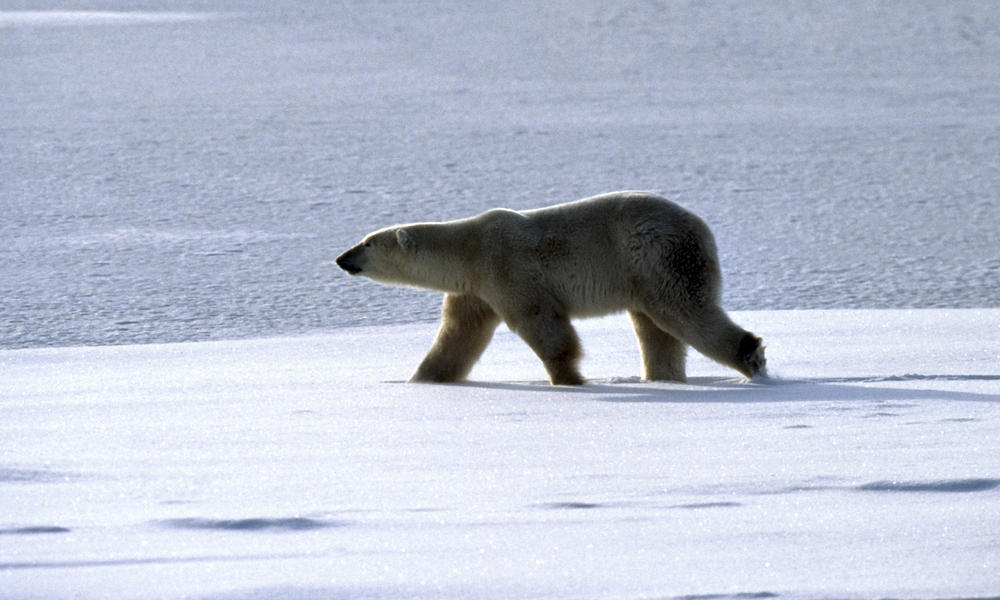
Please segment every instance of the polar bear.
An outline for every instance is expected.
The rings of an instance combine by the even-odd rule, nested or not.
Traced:
[[[575,385],[585,382],[578,369],[582,346],[569,319],[628,311],[638,338],[645,380],[685,381],[686,345],[750,378],[765,373],[764,349],[760,338],[734,324],[720,306],[721,275],[714,238],[703,220],[671,201],[643,192],[617,192],[524,212],[496,208],[465,220],[393,226],[374,232],[336,259],[338,265],[352,275],[362,275],[380,282],[415,286],[444,292],[443,319],[434,343],[410,380],[418,382],[447,382],[463,380],[486,348],[501,319],[531,347],[543,363],[552,385]]]

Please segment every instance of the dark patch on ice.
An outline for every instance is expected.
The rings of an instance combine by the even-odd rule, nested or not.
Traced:
[[[46,534],[67,533],[71,531],[70,529],[58,526],[25,526],[27,527],[8,528],[0,529],[0,535],[25,535]]]
[[[1000,600],[1000,596],[989,596],[987,597],[964,597],[942,598],[932,599],[934,600]],[[882,600],[900,600],[889,597]]]
[[[785,384],[813,383],[870,383],[893,382],[928,381],[1000,381],[1000,375],[960,374],[911,374],[900,375],[881,375],[842,377],[796,378],[778,380]]]
[[[543,504],[544,508],[555,510],[583,510],[601,508],[605,507],[605,504],[585,502],[577,502],[559,502]]]
[[[783,428],[789,430],[802,429],[811,429],[812,427],[811,425],[801,424],[797,424],[793,425],[786,426]]]
[[[380,600],[420,599],[433,598],[471,598],[486,597],[480,587],[465,589],[450,589],[437,584],[432,588],[408,587],[382,582],[371,587],[359,586],[337,587],[305,587],[293,585],[270,586],[246,590],[236,590],[198,597],[197,600]],[[496,596],[514,598],[521,597],[516,593],[505,596]]]
[[[285,560],[310,556],[309,554],[298,553],[292,554],[217,556],[219,555],[182,557],[170,556],[139,558],[128,558],[96,560],[0,562],[0,571],[43,569],[88,568],[172,564],[245,561],[278,560]]]
[[[972,375],[952,374],[930,375],[909,373],[910,374],[873,377],[862,379],[865,381],[880,382],[930,381],[1000,381],[1000,375]]]
[[[804,485],[794,485],[783,488],[776,491],[775,494],[786,494],[802,492],[808,492],[825,491],[843,489],[841,486],[831,485],[824,485],[820,484],[814,485],[802,484]],[[766,494],[771,492],[765,492]]]
[[[964,418],[949,418],[941,419],[940,422],[947,423],[958,423],[977,422],[981,420],[977,418],[968,417]]]
[[[5,468],[0,468],[0,483],[47,483],[68,482],[79,478],[80,476],[76,474],[42,470]]]
[[[742,506],[742,503],[730,501],[720,501],[714,502],[693,503],[673,505],[669,508],[686,509],[696,509],[719,508],[729,508]]]
[[[750,490],[743,493],[754,495],[775,495],[794,494],[804,492],[817,492],[835,490],[844,490],[844,486],[820,483],[814,484],[803,483],[776,488],[756,490]]]
[[[309,518],[296,517],[292,518],[205,519],[197,518],[169,519],[157,522],[163,526],[176,529],[234,531],[276,531],[280,532],[303,531],[346,526],[346,523],[337,521],[327,521]]]
[[[905,482],[901,481],[877,481],[861,485],[856,488],[861,491],[892,492],[929,492],[952,493],[969,493],[987,491],[1000,487],[1000,480],[996,479],[975,478],[971,479],[920,481]]]
[[[671,600],[750,600],[778,598],[778,595],[770,592],[744,592],[746,593],[724,594],[711,594],[689,595],[674,596]]]

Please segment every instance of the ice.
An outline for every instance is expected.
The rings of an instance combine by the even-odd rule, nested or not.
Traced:
[[[0,28],[32,26],[36,27],[104,25],[125,25],[195,21],[210,19],[217,16],[211,13],[155,11],[103,11],[81,10],[0,10]]]
[[[399,223],[465,218],[494,208],[531,209],[616,190],[641,189],[663,194],[701,216],[714,232],[726,283],[723,293],[727,307],[746,309],[995,307],[1000,296],[1000,194],[1000,11],[990,2],[686,2],[414,2],[298,0],[100,0],[0,1],[0,240],[0,346],[7,348],[219,340],[294,334],[335,327],[433,321],[439,301],[432,295],[347,281],[328,262],[373,230]]]
[[[624,315],[580,322],[587,386],[549,387],[540,363],[517,337],[502,329],[465,384],[404,384],[435,335],[430,324],[353,328],[294,338],[156,345],[0,351],[0,591],[3,598],[291,598],[835,598],[973,598],[1000,594],[1000,309],[734,312],[737,322],[765,337],[773,379],[747,382],[734,372],[692,353],[687,385],[640,382],[638,350]]]

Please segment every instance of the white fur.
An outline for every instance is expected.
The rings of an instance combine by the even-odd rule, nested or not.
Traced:
[[[576,367],[581,348],[568,319],[629,310],[642,349],[646,379],[684,380],[684,347],[688,343],[705,354],[752,377],[765,367],[759,339],[733,324],[719,306],[721,279],[714,240],[707,226],[698,217],[665,199],[638,192],[618,192],[542,209],[519,212],[498,208],[470,218],[442,223],[421,223],[391,227],[374,232],[337,259],[342,268],[378,281],[434,289],[447,293],[442,327],[438,339],[413,378],[420,381],[447,381],[465,378],[501,318],[533,348],[545,364],[553,383],[582,383]]]

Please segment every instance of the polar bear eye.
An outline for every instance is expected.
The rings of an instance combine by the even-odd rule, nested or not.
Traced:
[[[363,243],[363,247],[368,248],[370,248],[372,245],[373,244],[369,241],[367,241]]]

